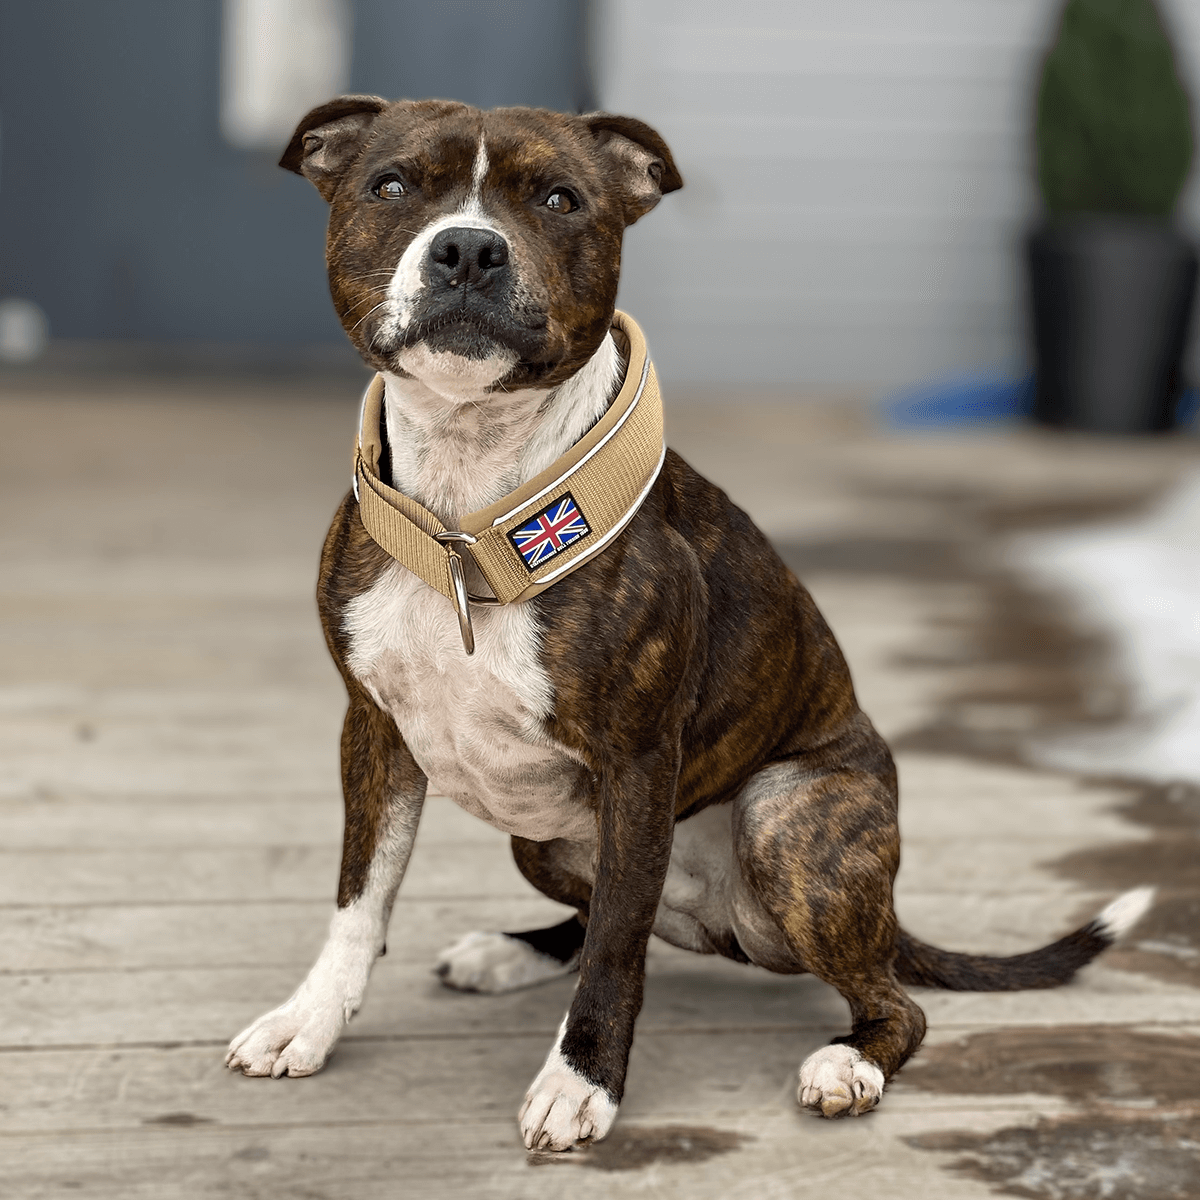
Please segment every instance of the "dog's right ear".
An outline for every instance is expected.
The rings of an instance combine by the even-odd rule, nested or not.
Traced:
[[[318,189],[327,202],[331,202],[342,177],[363,146],[369,128],[388,102],[377,96],[353,95],[337,98],[310,111],[300,122],[279,162],[280,166],[308,178]]]

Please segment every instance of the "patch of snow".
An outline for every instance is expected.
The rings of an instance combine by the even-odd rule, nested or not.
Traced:
[[[1132,710],[1127,720],[1100,733],[1081,735],[1037,746],[1035,755],[1047,765],[1098,773],[1124,774],[1162,781],[1185,780],[1200,782],[1200,470],[1186,477],[1151,510],[1135,519],[1107,525],[1020,537],[1014,544],[1014,563],[1048,586],[1067,593],[1083,617],[1110,635],[1131,686]]]

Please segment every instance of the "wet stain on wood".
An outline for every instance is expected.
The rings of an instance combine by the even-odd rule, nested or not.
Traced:
[[[527,1161],[533,1166],[553,1164],[577,1166],[608,1172],[632,1171],[656,1164],[672,1164],[699,1163],[734,1150],[754,1139],[748,1135],[701,1126],[669,1125],[660,1127],[619,1127],[603,1142],[581,1146],[565,1153],[530,1152]]]
[[[172,1112],[144,1119],[142,1123],[148,1125],[158,1125],[176,1127],[187,1127],[214,1123],[213,1119],[203,1117],[187,1112]]]
[[[989,551],[998,535],[1126,518],[1155,497],[1152,491],[1026,504],[958,491],[939,497],[956,518],[945,539],[860,538],[780,546],[781,555],[799,575],[823,571],[958,583],[973,590],[973,617],[947,633],[944,643],[905,657],[906,665],[952,669],[959,675],[935,717],[924,726],[892,740],[893,750],[958,755],[1020,765],[1030,764],[1029,741],[1109,728],[1129,718],[1129,686],[1120,674],[1113,648],[1102,634],[1081,627],[1063,598],[1041,589]],[[1082,782],[1126,791],[1130,799],[1116,810],[1127,820],[1150,831],[1153,836],[1075,853],[1044,866],[1093,889],[1114,892],[1149,883],[1160,888],[1153,910],[1138,926],[1135,940],[1106,952],[1104,964],[1200,988],[1200,788],[1188,784],[1154,785],[1142,780],[1099,777]],[[1078,917],[1085,922],[1094,914],[1090,907]]]
[[[1200,1177],[1200,1118],[1193,1117],[1173,1122],[1140,1118],[1091,1116],[1062,1119],[1041,1119],[1033,1127],[1010,1127],[986,1135],[963,1132],[934,1133],[907,1140],[920,1148],[962,1155],[948,1166],[953,1172],[991,1184],[1002,1194],[1050,1200],[1196,1200]]]
[[[994,533],[1020,526],[1019,511],[1010,505],[999,510],[980,497],[946,496],[956,513],[955,533],[942,540],[863,538],[779,546],[784,561],[801,577],[819,572],[870,575],[964,586],[972,593],[971,615],[943,629],[946,636],[900,658],[905,667],[941,669],[955,674],[948,696],[932,721],[891,741],[893,750],[959,755],[1011,763],[1024,762],[1024,740],[1035,730],[1041,735],[1117,720],[1127,712],[1128,686],[1114,668],[1114,657],[1104,636],[1079,628],[1058,598],[1038,589],[994,555]],[[1030,525],[1048,522],[1049,516],[1039,508],[1029,513]],[[1096,515],[1109,515],[1107,507],[1099,507]]]
[[[958,1154],[948,1170],[994,1185],[1000,1193],[1049,1200],[1193,1200],[1200,1192],[1200,1101],[1195,1082],[1200,1072],[1200,1039],[1108,1026],[1063,1026],[1037,1029],[1009,1029],[975,1034],[958,1042],[924,1048],[908,1067],[900,1087],[963,1095],[1045,1094],[1058,1096],[1079,1107],[1076,1111],[990,1132],[940,1131],[905,1139],[920,1149]]]
[[[917,1148],[956,1155],[946,1169],[991,1186],[997,1193],[1046,1200],[1199,1200],[1200,1189],[1200,1039],[1108,1026],[1061,1026],[985,1032],[920,1051],[895,1086],[959,1095],[1053,1095],[1067,1102],[1071,1111],[988,1132],[944,1130],[906,1139]],[[917,582],[959,584],[971,590],[973,613],[946,632],[944,643],[905,657],[906,664],[951,670],[958,675],[935,719],[892,743],[895,749],[958,755],[1020,765],[1029,764],[1031,740],[1112,727],[1130,717],[1129,686],[1119,673],[1113,648],[1103,636],[1083,628],[1062,598],[1044,591],[988,552],[997,534],[1125,517],[1150,496],[1134,495],[1056,506],[995,505],[982,496],[948,497],[956,509],[956,533],[943,542],[866,539],[785,547],[781,553],[798,574],[822,571],[906,578]],[[1150,836],[1076,852],[1045,866],[1092,889],[1114,892],[1150,882],[1160,888],[1156,902],[1128,942],[1105,952],[1104,964],[1200,988],[1200,787],[1097,776],[1080,782],[1126,793],[1116,812]],[[1093,916],[1091,902],[1079,920]]]
[[[1051,864],[1063,876],[1100,888],[1125,888],[1131,878],[1153,883],[1160,889],[1152,910],[1139,924],[1133,939],[1106,952],[1105,964],[1200,988],[1200,789],[1191,784],[1150,785],[1134,781],[1104,780],[1107,785],[1124,784],[1131,789],[1132,799],[1115,810],[1125,818],[1151,831],[1152,837],[1076,852]]]
[[[1002,1095],[1035,1093],[1057,1096],[1076,1103],[1095,1102],[1110,1105],[1185,1105],[1200,1108],[1200,1038],[1136,1030],[1125,1026],[1081,1025],[1006,1029],[976,1033],[958,1041],[924,1047],[910,1063],[897,1086],[958,1095]]]

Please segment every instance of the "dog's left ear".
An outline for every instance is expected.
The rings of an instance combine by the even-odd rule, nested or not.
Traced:
[[[308,178],[318,189],[327,202],[331,202],[342,177],[365,143],[367,131],[388,102],[377,96],[351,95],[337,98],[312,110],[301,120],[279,162],[280,166]]]
[[[663,195],[681,189],[683,181],[668,147],[662,137],[648,125],[634,118],[599,112],[582,116],[602,155],[607,157],[621,179],[627,226],[655,207]]]

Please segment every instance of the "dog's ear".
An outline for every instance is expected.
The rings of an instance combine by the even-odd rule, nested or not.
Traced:
[[[378,115],[387,105],[387,101],[375,96],[353,95],[337,98],[313,109],[299,123],[286,150],[279,161],[279,165],[309,179],[327,201],[331,201],[342,177],[365,143],[367,131]]]
[[[618,173],[622,183],[627,225],[631,224],[655,207],[663,195],[681,189],[683,181],[668,147],[662,137],[648,125],[636,119],[597,111],[582,117],[601,153],[605,155]]]

